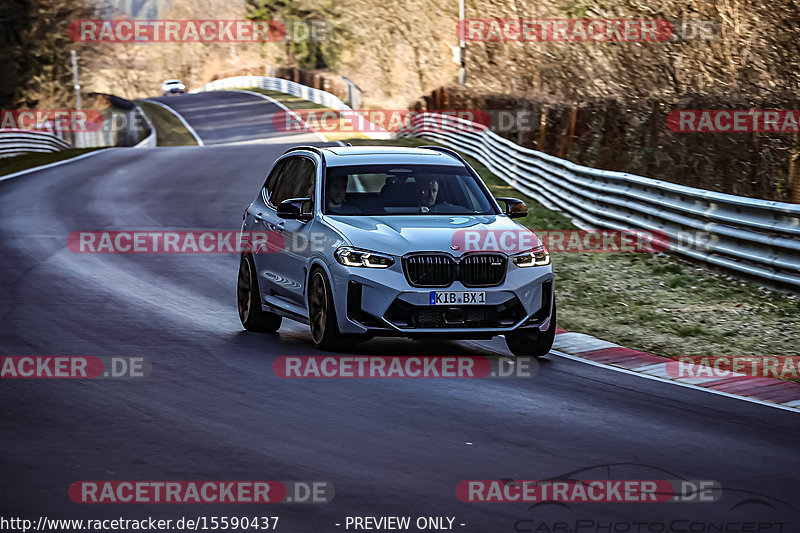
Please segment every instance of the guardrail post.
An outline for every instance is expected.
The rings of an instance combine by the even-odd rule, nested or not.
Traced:
[[[539,138],[537,142],[536,148],[544,153],[546,146],[546,132],[547,118],[546,111],[542,110],[540,117],[539,130]]]
[[[794,133],[792,139],[792,148],[790,158],[787,182],[790,190],[790,201],[794,203],[800,203],[800,140],[798,133]]]
[[[574,136],[578,109],[577,107],[573,107],[570,112],[566,127],[566,131],[562,136],[559,153],[559,157],[563,158],[567,157],[571,148]]]

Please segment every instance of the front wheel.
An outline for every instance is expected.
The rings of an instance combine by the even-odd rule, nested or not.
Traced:
[[[352,348],[354,342],[351,338],[343,336],[340,332],[338,326],[333,295],[329,282],[322,269],[316,269],[311,276],[309,287],[309,320],[313,343],[319,349],[329,351],[340,351]]]
[[[548,329],[543,332],[537,329],[530,332],[517,332],[506,334],[505,337],[507,346],[513,355],[520,357],[543,357],[549,353],[553,345],[556,328],[556,307],[554,301],[552,315]]]
[[[258,285],[256,277],[256,271],[252,257],[248,254],[242,256],[239,271],[237,285],[237,305],[240,321],[246,330],[272,333],[278,330],[282,321],[282,317],[273,313],[262,311]]]

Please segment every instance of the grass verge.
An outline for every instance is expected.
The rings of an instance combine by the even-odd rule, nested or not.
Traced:
[[[144,101],[139,100],[138,103],[148,116],[156,129],[157,143],[158,146],[196,146],[197,143],[194,137],[174,114],[160,106]]]
[[[556,253],[552,258],[555,270],[559,325],[569,330],[588,334],[632,348],[670,357],[685,355],[716,356],[800,356],[800,298],[770,290],[668,254],[614,253]],[[519,220],[533,230],[575,229],[574,225],[563,214],[545,208],[534,200],[516,191],[476,160],[465,156],[496,196],[513,196],[525,201],[529,209],[528,217]],[[412,146],[438,143],[422,139],[401,139],[386,141],[351,139],[352,145],[385,144]]]
[[[71,158],[103,148],[72,148],[50,153],[29,153],[10,157],[0,158],[0,176],[6,175],[44,165]]]

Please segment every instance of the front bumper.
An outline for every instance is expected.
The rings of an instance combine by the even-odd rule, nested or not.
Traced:
[[[547,329],[552,314],[553,292],[553,274],[551,265],[538,267],[522,268],[510,266],[502,285],[482,288],[466,287],[457,281],[446,288],[420,288],[409,285],[399,262],[387,269],[373,269],[345,267],[337,263],[328,265],[331,275],[339,327],[342,333],[365,334],[383,336],[443,336],[457,338],[489,337],[527,328]],[[485,292],[487,302],[482,305],[430,305],[430,291],[477,291]]]

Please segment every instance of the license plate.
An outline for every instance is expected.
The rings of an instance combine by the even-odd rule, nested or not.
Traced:
[[[485,292],[471,291],[430,291],[430,305],[481,305],[486,303]]]

